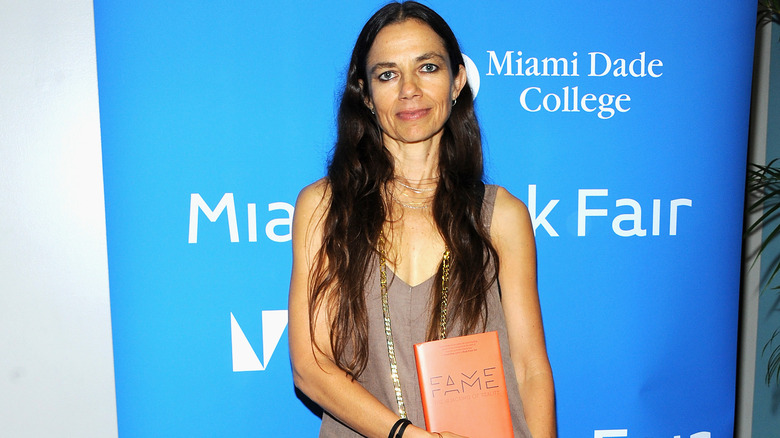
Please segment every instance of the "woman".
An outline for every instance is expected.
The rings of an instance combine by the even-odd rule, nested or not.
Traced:
[[[293,224],[293,269],[290,290],[290,351],[296,386],[325,410],[320,437],[456,437],[460,436],[446,431],[425,432],[412,344],[437,339],[443,316],[450,334],[456,335],[495,330],[499,332],[515,433],[519,437],[546,437],[555,436],[553,380],[546,352],[536,286],[535,249],[532,229],[525,205],[502,188],[484,185],[480,134],[459,46],[448,25],[431,9],[413,2],[387,4],[366,23],[354,48],[338,116],[338,138],[325,178],[303,189],[297,201]],[[392,374],[388,351],[393,344],[398,373]],[[403,404],[411,426],[398,420]],[[389,340],[385,332],[385,319],[393,322]]]

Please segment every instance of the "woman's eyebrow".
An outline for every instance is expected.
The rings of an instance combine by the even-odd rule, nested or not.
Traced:
[[[440,59],[443,62],[445,59],[443,55],[437,52],[427,52],[415,58],[415,62],[420,62],[436,58]],[[389,68],[393,68],[397,67],[397,64],[393,62],[380,62],[375,64],[371,67],[370,72],[373,73],[380,69]]]
[[[438,58],[444,61],[444,56],[441,54],[437,52],[429,52],[424,54],[417,57],[415,61],[422,61],[429,60],[434,58]]]
[[[381,62],[376,64],[371,67],[370,72],[373,73],[378,70],[380,69],[387,68],[393,68],[397,66],[397,64],[392,62]]]

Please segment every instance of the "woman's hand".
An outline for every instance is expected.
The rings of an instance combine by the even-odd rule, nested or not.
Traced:
[[[434,432],[433,434],[432,432],[432,437],[439,438],[469,438],[464,436],[449,432]]]
[[[412,425],[404,432],[404,438],[470,438],[465,436],[460,435],[450,432],[442,431],[444,432],[427,432],[425,429]]]

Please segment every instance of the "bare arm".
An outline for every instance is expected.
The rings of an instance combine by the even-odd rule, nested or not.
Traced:
[[[536,281],[536,252],[532,225],[525,205],[503,188],[498,188],[491,228],[491,238],[498,253],[500,262],[499,278],[502,294],[502,303],[506,320],[512,361],[515,369],[526,420],[534,438],[556,437],[555,402],[552,372],[547,355]]]
[[[314,337],[322,352],[312,347],[312,339],[310,334],[308,309],[310,284],[309,277],[314,265],[315,256],[321,245],[322,239],[321,223],[327,204],[327,183],[321,180],[305,188],[300,194],[296,203],[292,232],[293,262],[289,299],[289,347],[295,385],[311,399],[332,415],[367,437],[386,438],[393,424],[399,419],[398,414],[387,408],[361,385],[336,366],[330,349],[328,317],[324,311],[319,314],[314,326]],[[422,429],[411,425],[404,434],[405,438],[436,437]]]

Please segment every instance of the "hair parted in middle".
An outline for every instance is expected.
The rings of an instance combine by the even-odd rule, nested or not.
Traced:
[[[408,20],[420,20],[440,36],[448,54],[451,71],[458,72],[464,63],[458,42],[449,26],[435,11],[414,1],[385,5],[369,19],[358,36],[351,58],[338,112],[337,138],[327,170],[329,202],[323,224],[323,240],[312,271],[309,307],[310,329],[313,340],[315,320],[322,315],[329,315],[330,345],[337,366],[356,379],[365,368],[368,357],[368,324],[365,295],[366,280],[372,269],[377,269],[378,243],[390,210],[387,199],[383,195],[386,185],[394,179],[394,159],[383,145],[381,129],[375,117],[366,105],[368,94],[367,57],[377,35],[386,26]],[[444,126],[439,149],[439,181],[432,204],[433,219],[451,254],[448,313],[451,326],[459,326],[462,334],[483,331],[487,315],[486,295],[493,282],[497,281],[498,256],[482,221],[481,210],[484,190],[481,133],[474,109],[472,92],[469,86],[464,86]],[[430,320],[427,331],[427,340],[437,339],[441,296],[432,292]],[[437,292],[441,287],[441,267],[432,288]]]

